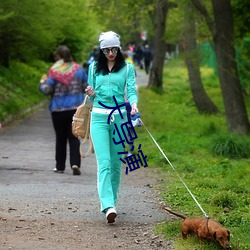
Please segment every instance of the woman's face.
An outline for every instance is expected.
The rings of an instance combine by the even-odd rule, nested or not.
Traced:
[[[108,60],[113,61],[114,61],[117,55],[118,49],[120,48],[116,47],[109,47],[111,48],[106,48],[102,49],[103,54],[105,55]]]

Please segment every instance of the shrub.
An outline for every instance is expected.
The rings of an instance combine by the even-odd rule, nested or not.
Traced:
[[[235,199],[234,199],[232,194],[230,194],[227,192],[220,192],[222,193],[215,194],[212,198],[210,202],[212,205],[223,208],[227,208],[232,209],[236,207],[237,205]]]
[[[223,135],[213,139],[211,145],[211,150],[213,154],[234,159],[245,158],[249,158],[250,156],[250,150],[249,141],[247,142],[248,138],[242,138],[238,136],[234,135],[229,135],[223,136]]]

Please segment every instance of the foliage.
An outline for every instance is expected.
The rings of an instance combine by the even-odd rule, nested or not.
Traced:
[[[88,51],[92,48],[94,39],[96,39],[95,29],[91,28],[95,25],[95,16],[93,12],[87,9],[89,1],[82,0],[73,2],[60,0],[55,1],[41,0],[36,1],[36,7],[34,10],[34,1],[28,0],[24,1],[8,0],[2,0],[0,3],[0,11],[3,16],[0,20],[0,52],[2,64],[6,66],[13,59],[18,59],[24,62],[29,62],[38,59],[49,60],[54,49],[60,44],[66,44],[72,51],[75,60],[83,60],[84,50]]]
[[[237,136],[229,135],[223,135],[221,136],[216,136],[212,142],[211,143],[211,149],[214,154],[228,158],[236,158],[234,159],[241,158],[250,158],[250,148],[249,139],[247,138],[241,138]]]
[[[248,36],[242,39],[238,40],[237,45],[237,49],[238,53],[237,60],[239,73],[242,86],[244,89],[246,95],[250,96],[250,83],[249,81],[250,75],[250,36],[249,34]]]
[[[0,67],[0,122],[2,123],[11,115],[17,118],[19,117],[23,110],[33,107],[40,102],[45,99],[43,95],[39,92],[38,88],[38,84],[42,74],[48,70],[49,66],[43,62],[39,61],[33,61],[32,66],[23,63],[17,62],[11,62],[9,70],[3,67]]]
[[[130,43],[141,43],[142,41],[140,38],[140,33],[145,30],[147,31],[149,36],[149,41],[153,36],[153,24],[155,9],[155,0],[143,0],[139,1],[127,0],[118,1],[114,0],[108,1],[108,5],[106,0],[95,0],[91,3],[94,7],[97,14],[98,22],[103,24],[104,29],[112,30],[116,32],[121,35],[122,39],[123,47]]]
[[[237,58],[240,77],[241,83],[245,91],[248,96],[250,95],[250,82],[249,84],[250,70],[249,66],[250,64],[250,33],[249,29],[250,23],[250,16],[249,12],[245,11],[250,7],[250,2],[247,0],[233,0],[232,3],[234,17],[235,37],[238,53]]]
[[[172,8],[168,11],[166,28],[165,37],[166,42],[171,44],[175,44],[179,43],[180,39],[181,41],[183,37],[184,21],[184,13],[182,12],[183,10],[181,7],[181,2],[179,2],[179,4],[177,8]]]
[[[250,18],[250,13],[247,11],[246,10],[250,8],[250,2],[247,0],[233,0],[232,3],[233,12],[234,16],[235,30],[236,38],[243,38],[247,36],[249,36]]]
[[[163,181],[155,186],[161,193],[162,200],[174,210],[178,210],[190,217],[201,217],[202,213],[182,183],[180,178],[184,181],[208,215],[221,223],[230,230],[232,249],[243,250],[250,248],[246,233],[249,229],[250,220],[249,215],[249,175],[250,157],[241,159],[242,155],[235,159],[214,155],[211,149],[211,145],[220,138],[232,138],[233,142],[237,144],[250,145],[248,136],[228,135],[223,112],[217,115],[199,115],[193,103],[191,92],[189,88],[187,72],[183,63],[179,60],[168,61],[164,71],[164,93],[160,94],[148,89],[140,88],[139,93],[140,98],[139,109],[144,123],[162,149],[174,168],[170,166],[168,162],[160,152],[144,128],[137,128],[138,142],[143,142],[142,147],[143,152],[147,157],[147,162],[150,167],[158,167]],[[201,249],[199,241],[194,237],[190,236],[190,241],[184,241],[179,238],[181,220],[177,218],[173,222],[163,223],[156,227],[156,233],[163,233],[167,239],[175,239],[175,249]],[[201,72],[206,90],[216,104],[223,111],[222,99],[218,79],[210,68],[202,67]],[[203,249],[218,249],[214,243],[206,243]]]

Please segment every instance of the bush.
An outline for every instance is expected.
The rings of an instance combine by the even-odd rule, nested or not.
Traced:
[[[46,98],[38,89],[38,85],[42,74],[46,73],[48,68],[48,64],[40,61],[36,61],[32,63],[32,66],[16,61],[12,61],[9,68],[0,67],[0,123],[6,123],[8,119],[6,119],[10,116],[18,118],[23,111],[32,107],[39,103]]]
[[[238,136],[234,135],[229,135],[223,136],[223,135],[213,139],[211,145],[211,150],[213,154],[233,159],[248,158],[250,157],[250,151],[249,140],[247,143],[247,138],[242,138]]]
[[[237,205],[235,200],[232,194],[233,193],[224,192],[220,192],[222,193],[215,194],[211,199],[210,203],[215,206],[223,208],[223,209],[226,208],[232,209],[236,207]]]

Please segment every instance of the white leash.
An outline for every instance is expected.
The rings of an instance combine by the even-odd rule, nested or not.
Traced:
[[[176,173],[179,178],[187,190],[198,206],[205,216],[205,217],[209,218],[208,217],[206,213],[201,206],[192,193],[188,187],[182,179],[173,165],[167,157],[159,145],[154,138],[145,125],[140,118],[139,118],[141,122],[152,139],[156,145],[159,149],[162,154],[165,158],[169,164]]]

